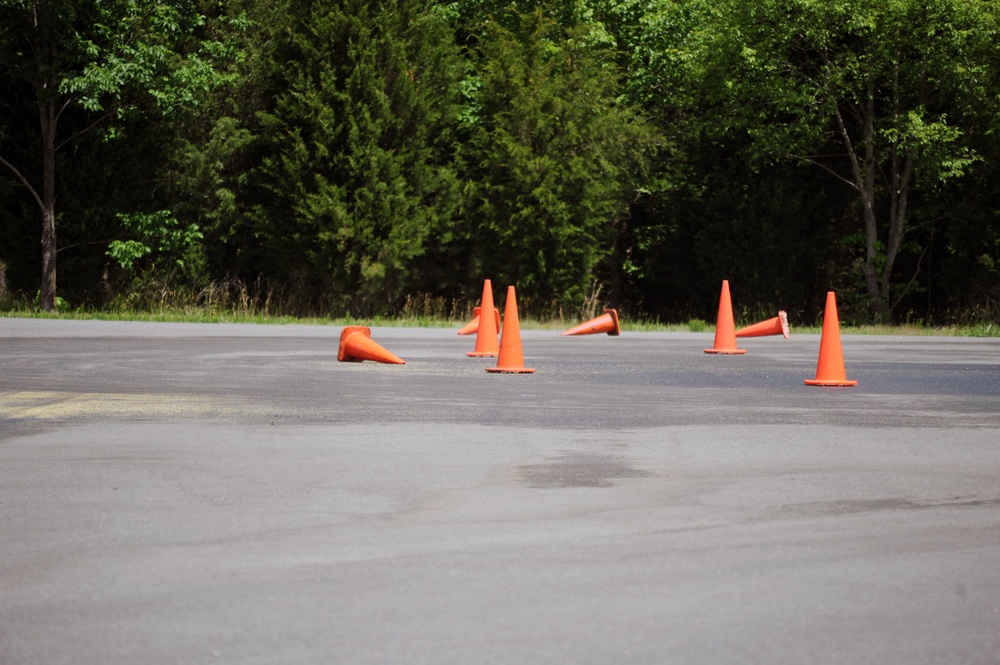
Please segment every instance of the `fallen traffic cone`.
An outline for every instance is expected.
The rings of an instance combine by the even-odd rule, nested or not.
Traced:
[[[614,309],[605,309],[602,315],[588,321],[562,333],[562,336],[568,336],[583,335],[605,333],[610,336],[615,336],[620,335],[620,330],[618,312]]]
[[[494,306],[491,281],[487,278],[484,283],[480,314],[475,347],[474,351],[465,355],[472,357],[496,357],[499,351],[498,332],[498,321]]]
[[[790,336],[786,311],[779,311],[778,316],[771,319],[736,330],[735,334],[735,338],[750,337],[768,336],[782,334],[787,340]]]
[[[735,329],[728,280],[723,280],[713,348],[703,350],[707,353],[714,354],[745,354],[745,350],[737,348]]]
[[[835,293],[831,290],[827,295],[821,338],[816,378],[812,380],[805,380],[805,385],[818,386],[853,386],[858,384],[857,380],[848,380],[846,376],[841,343],[839,321],[836,305]]]
[[[473,311],[473,319],[458,331],[457,335],[466,335],[476,333],[478,330],[480,316],[482,307],[476,306]],[[496,327],[499,331],[500,325],[500,317],[499,312],[495,307],[493,311],[494,311]]]
[[[362,326],[347,326],[342,329],[338,354],[338,361],[345,362],[359,362],[366,360],[392,364],[405,364],[405,361],[388,351],[377,343],[370,339],[371,333],[370,328]]]
[[[525,368],[524,364],[520,334],[515,292],[514,286],[509,286],[506,299],[502,333],[497,367],[487,368],[486,372],[497,373],[532,373],[536,370],[530,368]]]
[[[474,333],[478,331],[481,307],[476,306],[473,311],[473,316],[472,320],[458,331],[457,335],[465,335]]]

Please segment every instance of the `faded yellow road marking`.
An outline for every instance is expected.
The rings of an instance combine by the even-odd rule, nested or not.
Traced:
[[[0,417],[11,419],[63,419],[85,417],[112,418],[117,417],[165,417],[185,415],[203,415],[209,413],[230,413],[235,409],[215,398],[210,398],[181,395],[128,393],[86,393],[30,391],[0,393]]]

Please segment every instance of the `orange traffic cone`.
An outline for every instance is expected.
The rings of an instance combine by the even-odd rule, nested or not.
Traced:
[[[782,334],[787,340],[790,336],[786,311],[779,311],[778,316],[771,319],[736,330],[735,334],[735,338],[750,337],[768,336]]]
[[[473,316],[472,320],[460,329],[457,334],[460,335],[465,335],[474,333],[478,331],[481,307],[476,306],[473,311]]]
[[[338,354],[338,361],[345,362],[360,362],[364,360],[369,360],[383,363],[398,364],[405,364],[405,361],[388,351],[377,343],[370,339],[371,333],[370,328],[362,326],[347,326],[342,329]]]
[[[569,336],[605,333],[610,336],[615,336],[620,335],[620,330],[618,312],[614,309],[604,309],[602,315],[588,321],[562,333],[562,336]]]
[[[472,357],[496,357],[499,351],[498,332],[498,321],[496,311],[494,307],[491,281],[487,278],[484,283],[480,314],[475,347],[474,351],[465,355]]]
[[[497,373],[532,373],[536,370],[529,368],[525,368],[523,357],[515,292],[514,286],[509,286],[506,299],[502,333],[497,367],[487,368],[486,372]]]
[[[478,332],[479,320],[482,308],[478,306],[473,309],[473,316],[472,320],[458,331],[457,335],[466,335]],[[499,312],[495,307],[493,311],[494,311],[496,327],[499,331],[500,325],[500,317]]]
[[[827,295],[816,378],[812,380],[805,380],[805,385],[818,386],[853,386],[858,384],[857,380],[848,380],[846,376],[841,343],[839,321],[836,304],[835,293],[831,290]]]
[[[747,351],[737,348],[734,319],[733,314],[728,280],[723,280],[713,348],[703,350],[707,353],[714,354],[743,354]]]

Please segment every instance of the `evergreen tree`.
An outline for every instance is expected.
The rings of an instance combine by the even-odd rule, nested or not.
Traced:
[[[429,248],[448,245],[461,193],[450,158],[457,112],[454,86],[461,64],[445,14],[416,0],[389,0],[379,3],[349,0],[335,6],[322,2],[292,2],[286,47],[277,55],[285,64],[279,73],[286,90],[277,96],[273,111],[262,116],[266,144],[272,153],[264,159],[260,175],[272,198],[272,206],[260,206],[261,237],[280,277],[313,302],[362,315],[392,311],[412,287],[414,267]]]
[[[578,306],[593,286],[597,266],[613,254],[615,221],[625,215],[643,180],[648,161],[658,144],[658,135],[618,100],[620,90],[614,64],[608,53],[589,38],[594,26],[584,23],[565,30],[539,9],[520,18],[516,30],[496,22],[487,22],[479,38],[475,78],[466,79],[467,101],[462,154],[469,196],[468,215],[475,271],[517,286],[525,302]]]

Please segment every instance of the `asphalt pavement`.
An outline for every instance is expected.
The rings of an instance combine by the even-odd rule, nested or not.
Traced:
[[[740,339],[745,356],[708,355],[712,334],[654,333],[561,337],[557,331],[521,330],[527,375],[489,374],[496,359],[466,357],[475,340],[446,329],[372,328],[372,338],[408,364],[338,363],[339,327],[169,324],[0,318],[0,664],[321,663],[807,663],[1000,664],[1000,339],[844,335],[841,342],[850,389],[805,386],[816,373],[820,335]]]

